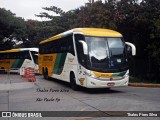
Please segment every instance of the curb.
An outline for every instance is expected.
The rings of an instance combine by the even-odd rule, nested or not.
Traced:
[[[149,87],[156,88],[160,88],[160,84],[151,84],[139,83],[129,83],[128,86],[139,87]]]

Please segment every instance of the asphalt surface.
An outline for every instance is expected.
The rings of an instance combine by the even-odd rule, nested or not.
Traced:
[[[37,76],[37,81],[34,83],[28,82],[27,79],[15,76],[10,77],[10,79],[0,76],[0,87],[4,86],[6,87],[1,88],[0,93],[0,111],[101,111],[140,111],[138,112],[145,111],[150,111],[148,112],[156,111],[160,111],[160,88],[135,87],[125,87],[111,88],[110,90],[104,89],[90,89],[80,88],[80,91],[74,91],[70,89],[69,84],[55,80],[44,80],[42,76]],[[62,116],[50,118],[0,118],[0,120],[39,120],[103,120],[107,119],[120,120],[159,120],[159,117],[84,117],[86,116],[80,117],[63,117],[67,113],[63,112]],[[8,88],[7,86],[13,86]]]

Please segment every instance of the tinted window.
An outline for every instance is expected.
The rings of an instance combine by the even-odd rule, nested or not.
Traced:
[[[71,35],[64,37],[57,40],[56,40],[42,44],[40,44],[40,54],[44,54],[59,53],[70,53],[74,55],[75,55],[74,50],[72,35]]]
[[[83,35],[79,34],[75,34],[76,47],[78,59],[78,62],[85,67],[87,63],[88,64],[87,60],[86,62],[86,57],[88,57],[83,54],[83,47],[81,43],[78,41],[84,41],[84,39],[85,39]]]
[[[30,59],[31,61],[31,58],[29,52],[30,51],[21,51],[19,52],[4,53],[0,53],[0,59]]]

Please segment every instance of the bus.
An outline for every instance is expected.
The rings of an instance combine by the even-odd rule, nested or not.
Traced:
[[[72,89],[77,90],[80,86],[88,88],[108,88],[120,86],[127,86],[129,81],[129,71],[127,55],[129,53],[134,56],[136,54],[136,50],[135,46],[131,43],[125,42],[122,35],[118,32],[111,30],[107,29],[95,28],[75,28],[65,32],[52,37],[39,43],[39,55],[38,59],[39,65],[39,72],[44,75],[44,79],[53,78],[64,81],[69,82]]]
[[[36,73],[40,72],[37,70],[39,69],[38,66],[38,50],[39,52],[38,48],[17,48],[19,49],[14,49],[2,51],[0,51],[0,69],[6,71],[6,70],[12,72],[17,72],[19,73],[21,68],[26,69],[24,68],[30,67],[34,68]]]

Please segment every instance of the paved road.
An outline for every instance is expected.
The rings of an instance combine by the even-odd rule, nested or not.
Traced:
[[[23,89],[1,90],[0,93],[0,111],[160,111],[160,88],[150,88],[134,87],[130,87],[112,88],[111,90],[101,89],[97,89],[87,90],[83,88],[79,91],[74,91],[70,88],[68,84],[54,80],[46,81],[41,76],[37,76],[37,82],[32,87]],[[145,119],[160,120],[156,117],[153,118],[149,117],[146,118],[142,117],[141,118],[137,117],[133,118],[133,117],[128,118],[126,117],[116,117],[112,118],[108,117],[105,118],[101,117],[83,117],[73,118],[69,117],[67,118],[61,117],[56,118],[42,118],[39,120],[57,120],[61,119],[68,120],[100,120],[109,119],[124,120],[128,119],[135,120],[147,120]],[[21,120],[23,118],[9,118],[11,119],[6,118],[6,120]],[[32,120],[31,118],[28,120]],[[5,120],[1,118],[0,119]]]

